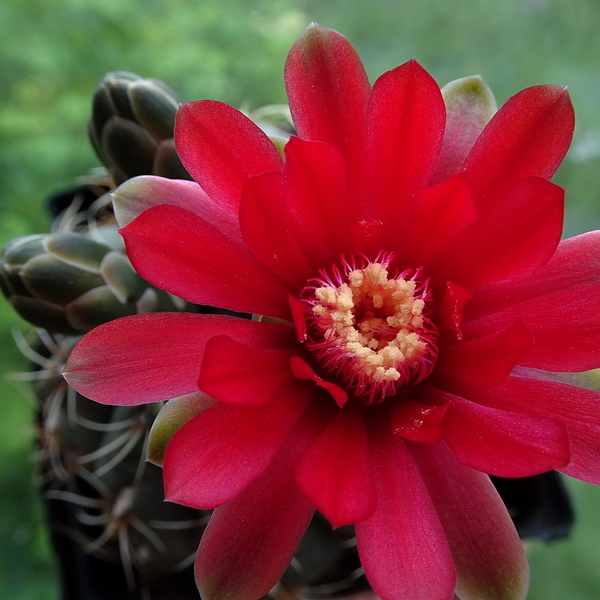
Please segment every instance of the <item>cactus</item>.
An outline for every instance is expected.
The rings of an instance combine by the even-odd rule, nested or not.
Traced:
[[[131,177],[145,173],[174,178],[189,178],[174,150],[173,126],[178,103],[175,96],[163,83],[124,72],[106,74],[95,91],[89,129],[91,142],[109,174],[84,178],[72,188],[51,198],[48,206],[54,219],[51,233],[17,238],[4,247],[0,267],[0,287],[18,313],[37,328],[28,339],[18,334],[17,343],[34,368],[20,377],[31,381],[38,399],[37,436],[38,480],[46,500],[55,546],[70,555],[62,561],[65,598],[198,598],[191,567],[202,530],[211,514],[207,512],[164,502],[161,468],[162,450],[175,430],[212,401],[198,396],[173,399],[161,413],[160,406],[114,407],[93,403],[70,388],[59,374],[77,338],[97,325],[127,315],[151,311],[205,311],[209,308],[193,306],[149,285],[132,269],[117,231],[109,190]],[[290,566],[270,596],[277,599],[333,597],[368,589],[359,561],[352,526],[333,530],[325,519],[316,514]],[[547,538],[567,534],[572,518],[569,502],[555,474],[545,474],[527,486],[548,491],[523,519],[528,534]],[[282,150],[293,129],[287,107],[271,106],[248,113]],[[510,491],[514,507],[519,508],[518,482]],[[149,438],[151,442],[150,462],[146,462]],[[72,573],[82,571],[78,583]],[[121,589],[108,588],[116,580]]]
[[[38,479],[46,501],[56,547],[75,547],[79,552],[79,561],[93,583],[81,584],[100,589],[110,581],[122,575],[126,597],[170,598],[169,589],[182,589],[182,598],[194,597],[195,589],[191,567],[200,536],[208,515],[189,508],[164,502],[161,470],[146,461],[146,440],[158,407],[121,408],[99,405],[81,396],[68,386],[61,375],[65,360],[80,335],[101,323],[121,316],[152,310],[195,310],[186,303],[150,286],[133,271],[119,241],[114,220],[104,209],[99,219],[97,205],[85,216],[67,207],[68,218],[62,213],[55,233],[17,238],[4,248],[0,270],[3,291],[20,315],[36,326],[32,339],[18,338],[18,345],[36,368],[22,379],[31,379],[38,399],[37,436]],[[74,585],[71,570],[64,574],[64,590]],[[72,597],[88,596],[87,588],[77,587]],[[103,565],[101,577],[95,575],[97,563]]]

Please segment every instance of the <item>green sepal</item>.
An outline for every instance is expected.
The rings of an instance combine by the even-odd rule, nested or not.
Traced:
[[[88,128],[89,137],[98,156],[109,170],[116,184],[138,175],[154,173],[155,163],[162,168],[165,162],[165,157],[155,157],[155,153],[165,154],[159,150],[161,140],[172,139],[175,119],[179,103],[174,93],[163,83],[154,79],[146,79],[132,73],[120,71],[109,73],[101,80],[94,94],[92,113]],[[176,177],[188,177],[180,163],[171,168],[163,176],[174,177],[170,174],[173,170]],[[178,162],[176,155],[169,158],[169,162]]]
[[[135,74],[124,71],[110,72],[101,80],[94,94],[92,105],[92,121],[94,126],[97,131],[101,131],[104,126],[112,116],[118,115],[131,120],[135,118],[130,107],[130,103],[127,89],[129,84],[142,78]]]
[[[558,382],[582,388],[593,391],[600,391],[600,369],[595,369],[585,372],[554,372],[544,371],[538,373],[535,369],[532,373],[532,377],[538,377],[540,373],[544,375],[540,378]]]
[[[107,253],[112,250],[110,247],[93,239],[88,236],[81,234],[68,232],[48,235],[45,239],[45,246],[48,252],[49,252],[66,263],[91,272],[98,272],[102,261]]]
[[[126,255],[113,251],[106,254],[100,266],[100,273],[115,296],[122,303],[135,302],[140,298],[149,285],[136,273]]]
[[[192,178],[183,166],[175,149],[174,139],[170,138],[160,142],[157,148],[154,160],[152,173],[157,176],[173,179],[184,179],[191,180]]]
[[[161,179],[152,176],[135,178],[128,180],[115,189],[111,194],[115,217],[119,226],[123,228],[140,215],[143,211],[152,206],[149,199],[156,197],[158,193],[162,192],[165,182]]]
[[[155,138],[159,140],[172,137],[177,109],[179,105],[173,96],[167,93],[151,80],[142,80],[131,83],[128,87],[128,91],[131,103],[137,122]]]
[[[68,264],[48,254],[31,258],[23,267],[20,272],[21,279],[31,295],[51,303],[60,304],[65,304],[72,301],[89,290],[104,284],[102,277],[97,273],[93,273]]]
[[[497,104],[494,96],[491,90],[480,75],[475,75],[454,80],[450,82],[441,88],[442,95],[448,112],[453,112],[468,109],[470,114],[477,117],[477,120],[484,125],[488,122],[497,110]]]
[[[177,431],[193,418],[218,402],[214,399],[200,391],[171,399],[166,403],[158,414],[150,430],[147,451],[147,460],[158,466],[162,466],[166,447]]]
[[[79,335],[81,331],[73,327],[69,322],[63,308],[45,301],[27,296],[14,295],[9,298],[10,303],[21,317],[36,327],[40,327],[52,332],[68,335]]]
[[[104,126],[117,112],[116,108],[108,88],[103,86],[104,80],[103,80],[95,92],[92,101],[92,116],[90,122],[90,129],[93,129],[95,134],[101,132]]]
[[[45,251],[44,240],[46,236],[45,234],[22,236],[9,241],[4,247],[2,253],[2,261],[4,268],[9,270],[19,269],[30,259],[44,252]]]
[[[26,262],[34,257],[44,253],[44,235],[35,235],[33,236],[25,236],[14,239],[7,243],[3,249],[2,254],[2,263],[0,266],[0,270],[2,274],[2,290],[6,297],[9,298],[14,295],[21,296],[29,296],[30,292],[26,287],[20,277],[20,273],[21,269]]]
[[[595,369],[590,371],[589,371],[582,374],[584,378],[585,383],[584,387],[596,391],[600,391],[600,369]]]
[[[282,158],[285,158],[285,146],[290,139],[285,137],[274,135],[270,135],[269,138],[273,144],[274,144]]]
[[[84,293],[68,304],[65,309],[68,322],[75,330],[81,333],[87,332],[96,327],[106,322],[137,313],[137,305],[132,302],[124,304],[117,299],[110,288],[105,285],[100,285]]]
[[[455,80],[448,83],[441,90],[446,107],[447,119],[445,138],[452,137],[456,140],[453,144],[464,153],[468,152],[487,124],[497,111],[497,104],[492,92],[480,75],[476,75]]]
[[[111,165],[107,167],[112,168],[112,163],[116,164],[128,178],[139,175],[152,173],[152,169],[156,144],[145,130],[139,125],[134,122],[118,117],[113,117],[105,126],[100,137],[103,153],[110,158]]]

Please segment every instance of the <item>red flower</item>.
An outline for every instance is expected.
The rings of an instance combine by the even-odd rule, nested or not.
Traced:
[[[290,560],[316,506],[336,526],[355,523],[360,557],[370,583],[382,599],[440,600],[444,599],[523,599],[527,586],[527,564],[511,519],[485,473],[517,478],[555,469],[592,483],[600,483],[600,394],[552,380],[555,373],[600,368],[600,234],[596,232],[560,242],[564,191],[549,181],[566,152],[573,129],[572,108],[565,88],[545,86],[526,89],[509,100],[486,126],[486,102],[462,92],[444,100],[435,82],[414,60],[382,75],[371,89],[355,50],[336,32],[312,25],[292,48],[286,67],[286,82],[298,135],[287,143],[284,161],[266,135],[239,111],[212,100],[183,105],[176,121],[176,145],[185,166],[200,185],[144,177],[124,184],[116,197],[128,253],[136,269],[150,282],[192,302],[270,317],[262,322],[221,315],[147,314],[110,322],[89,333],[72,353],[65,377],[83,394],[104,403],[134,405],[201,391],[217,400],[176,433],[167,449],[164,464],[167,499],[203,509],[217,507],[201,543],[195,568],[203,599],[258,599],[271,588]]]

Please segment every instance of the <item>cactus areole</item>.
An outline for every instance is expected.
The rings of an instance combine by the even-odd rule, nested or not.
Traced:
[[[237,109],[211,100],[182,105],[177,115],[175,141],[180,158],[195,182],[143,177],[128,181],[115,192],[115,208],[132,265],[150,283],[189,301],[258,317],[169,313],[136,315],[105,324],[89,333],[75,348],[66,367],[66,379],[84,395],[103,403],[133,405],[200,393],[213,399],[172,437],[163,460],[167,499],[202,509],[215,508],[196,557],[196,579],[203,600],[257,600],[269,591],[286,568],[316,508],[336,527],[354,524],[361,563],[374,592],[383,600],[522,599],[527,594],[528,568],[518,536],[488,476],[525,477],[554,469],[599,484],[600,394],[561,382],[558,374],[600,368],[600,232],[594,232],[560,242],[563,218],[563,190],[549,181],[570,145],[574,121],[569,95],[563,87],[539,86],[520,91],[496,112],[493,96],[479,77],[465,78],[441,88],[415,60],[383,74],[371,87],[356,52],[341,34],[312,24],[292,47],[284,75],[296,131],[281,155],[267,136]]]

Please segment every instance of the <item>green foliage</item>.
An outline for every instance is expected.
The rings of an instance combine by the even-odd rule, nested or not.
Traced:
[[[531,569],[531,590],[527,600],[597,600],[600,591],[599,562],[598,549],[600,545],[600,514],[599,508],[600,496],[598,488],[576,480],[567,480],[568,488],[574,499],[576,511],[576,521],[572,536],[568,540],[558,541],[549,546],[540,542],[530,543],[528,555]]]
[[[34,467],[33,460],[33,402],[29,401],[32,395],[25,387],[18,388],[6,379],[6,373],[26,370],[26,360],[15,351],[10,328],[21,324],[6,301],[2,300],[0,316],[0,359],[4,371],[0,383],[0,397],[2,401],[2,418],[0,422],[0,487],[2,491],[0,498],[0,596],[17,600],[53,600],[57,597],[57,578],[48,544],[48,535],[45,529],[37,492],[32,484]]]
[[[48,231],[48,220],[41,209],[43,199],[99,164],[84,133],[93,90],[106,71],[126,70],[163,80],[186,101],[209,97],[252,108],[285,100],[282,76],[283,63],[291,43],[310,21],[315,20],[341,31],[355,44],[372,79],[414,55],[442,84],[465,75],[482,74],[501,104],[520,88],[540,83],[569,84],[578,118],[574,147],[555,180],[569,190],[566,229],[569,235],[600,226],[600,114],[597,99],[600,95],[600,38],[597,34],[600,12],[598,0],[503,0],[455,0],[451,2],[398,0],[267,0],[1,0],[0,13],[0,245],[19,235]],[[2,380],[0,386],[3,408],[0,433],[0,596],[19,600],[56,599],[56,584],[31,481],[32,436],[27,428],[33,410],[20,392]],[[590,600],[600,593],[598,491],[587,485],[572,485],[580,511],[579,526],[571,540],[546,547],[536,543],[532,551],[533,585],[530,600]],[[4,371],[25,369],[25,361],[14,351],[8,328],[23,325],[7,303],[0,298],[0,344]]]

